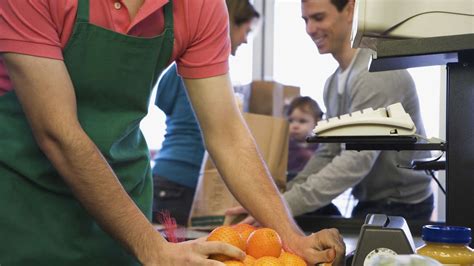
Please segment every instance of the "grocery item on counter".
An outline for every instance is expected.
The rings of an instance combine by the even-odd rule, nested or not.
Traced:
[[[474,250],[469,247],[471,240],[471,229],[467,227],[434,225],[424,225],[422,231],[422,238],[426,244],[417,249],[417,254],[433,258],[434,259],[443,264],[468,265],[474,265]]]

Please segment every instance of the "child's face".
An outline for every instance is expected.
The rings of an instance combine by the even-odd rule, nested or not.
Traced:
[[[316,122],[312,115],[299,108],[295,108],[288,118],[290,125],[289,129],[290,137],[298,141],[305,141],[306,137],[311,134],[311,131],[315,128]]]

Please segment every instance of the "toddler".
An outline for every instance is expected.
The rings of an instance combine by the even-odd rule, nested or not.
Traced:
[[[322,117],[323,113],[316,101],[309,97],[305,96],[306,97],[298,97],[292,100],[288,108],[287,113],[289,124],[289,132],[290,136],[289,145],[288,168],[288,181],[294,178],[299,171],[301,171],[314,152],[319,147],[317,143],[306,143],[306,137],[310,135],[316,124]]]

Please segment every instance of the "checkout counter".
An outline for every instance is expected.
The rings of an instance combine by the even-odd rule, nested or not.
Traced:
[[[307,234],[328,228],[338,228],[344,239],[346,246],[346,265],[362,266],[367,257],[372,253],[381,251],[394,252],[398,254],[411,254],[424,243],[421,239],[421,229],[425,222],[413,221],[406,221],[401,217],[377,214],[368,215],[366,219],[349,219],[335,216],[302,215],[295,218],[296,222]],[[209,231],[189,230],[184,230],[185,234],[185,239],[195,239],[208,236]],[[163,231],[162,225],[155,225],[158,230]]]
[[[447,73],[446,126],[446,140],[440,143],[428,143],[410,138],[390,139],[384,138],[367,140],[362,138],[354,138],[337,136],[320,142],[334,142],[345,143],[347,150],[440,150],[445,152],[446,162],[442,168],[446,170],[446,225],[462,226],[474,228],[474,212],[471,204],[474,200],[474,106],[474,35],[474,0],[443,1],[421,0],[357,0],[354,16],[352,36],[352,46],[374,50],[369,68],[369,72],[392,70],[435,65],[446,65]],[[348,257],[347,265],[364,265],[359,258],[367,255],[367,247],[374,248],[378,245],[382,247],[393,244],[403,254],[409,254],[421,245],[421,228],[427,222],[408,221],[407,224],[397,218],[385,222],[383,217],[369,217],[365,220],[302,216],[297,219],[298,224],[306,231],[315,231],[330,227],[337,227],[343,236],[347,246],[347,253],[356,250],[354,257]],[[372,229],[376,228],[376,237],[363,237],[369,223],[373,223]],[[384,242],[380,242],[380,238],[385,239],[395,227],[397,236],[393,235]],[[308,140],[317,142],[316,138]],[[407,237],[404,241],[402,235]]]
[[[364,265],[360,261],[365,259],[370,252],[379,248],[386,250],[392,250],[398,254],[412,254],[419,247],[424,244],[421,235],[422,228],[426,221],[406,221],[401,217],[378,214],[371,214],[364,219],[350,218],[345,218],[334,216],[301,215],[295,218],[299,226],[306,232],[315,232],[327,228],[338,228],[344,239],[346,246],[346,266],[355,266]],[[430,224],[441,224],[443,223],[430,222]],[[360,249],[362,252],[355,252]]]

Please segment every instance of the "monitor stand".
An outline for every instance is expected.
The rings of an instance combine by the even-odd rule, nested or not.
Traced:
[[[474,213],[472,205],[474,201],[474,34],[466,34],[464,35],[436,37],[431,38],[383,41],[377,43],[376,52],[371,61],[369,71],[381,71],[433,65],[446,65],[447,71],[446,118],[446,188],[447,192],[446,199],[446,225],[466,226],[474,229]]]

